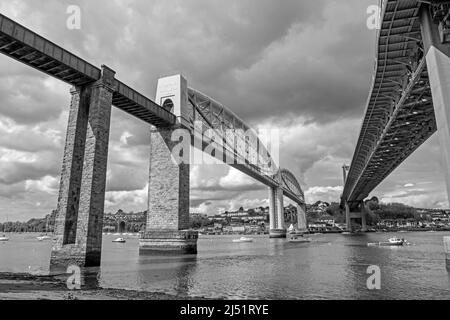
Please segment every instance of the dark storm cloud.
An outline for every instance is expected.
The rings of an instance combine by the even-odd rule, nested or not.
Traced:
[[[46,176],[56,176],[60,174],[60,168],[58,155],[52,152],[43,152],[37,156],[38,159],[28,162],[12,160],[5,162],[0,162],[0,183],[10,185],[29,180],[38,180]],[[54,164],[58,163],[58,165]]]
[[[26,1],[20,11],[18,19],[58,43],[97,64],[105,63],[117,70],[119,79],[125,78],[152,98],[157,76],[175,72],[183,72],[193,85],[207,89],[222,88],[211,90],[211,95],[220,92],[228,95],[236,93],[240,84],[235,78],[234,73],[238,70],[249,68],[260,60],[265,49],[287,35],[294,26],[301,30],[312,25],[320,25],[323,21],[323,9],[326,1],[307,1],[287,0],[281,5],[277,2],[268,0],[228,1],[206,1],[202,0],[176,1],[130,1],[120,4],[108,1],[58,1],[52,0],[43,5],[38,1]],[[65,28],[66,15],[65,10],[68,4],[78,4],[82,11],[82,31],[71,31]],[[244,111],[244,115],[256,116],[253,112]],[[52,20],[51,24],[44,22]]]
[[[290,0],[277,1],[269,0],[152,0],[94,1],[84,0],[12,1],[0,0],[0,9],[19,22],[96,65],[106,64],[118,72],[116,77],[151,98],[155,96],[157,78],[183,72],[191,86],[204,92],[227,106],[252,126],[269,123],[287,130],[281,154],[282,165],[295,173],[310,190],[309,194],[322,194],[330,191],[338,196],[341,179],[340,165],[351,160],[369,90],[373,65],[375,33],[366,29],[367,5],[378,4],[378,0],[318,0],[312,1]],[[39,181],[48,175],[58,182],[70,98],[68,86],[52,80],[25,66],[3,57],[0,61],[0,133],[5,134],[0,139],[0,193],[7,193],[9,185],[20,197],[27,180]],[[114,110],[112,116],[108,170],[108,202],[124,208],[131,202],[131,210],[145,209],[145,185],[148,179],[148,162],[149,144],[148,125],[118,110]],[[261,185],[234,175],[229,176],[228,171],[211,169],[195,174],[201,178],[192,182],[193,206],[213,206],[228,207],[228,202],[253,204],[244,198],[267,197]],[[66,29],[67,6],[76,4],[81,8],[82,30]],[[402,181],[409,182],[414,170],[402,170]],[[44,203],[44,195],[32,199]],[[10,122],[4,131],[2,120]],[[55,155],[51,158],[45,155],[49,152]],[[406,167],[416,169],[416,165]]]
[[[44,81],[46,77],[41,75],[37,77],[33,72],[28,75],[13,76],[4,74],[0,74],[0,114],[14,121],[19,124],[35,124],[52,120],[58,119],[65,105],[63,104],[64,100],[57,96],[51,94],[46,86]]]

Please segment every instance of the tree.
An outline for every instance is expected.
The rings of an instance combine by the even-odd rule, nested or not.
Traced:
[[[326,210],[326,213],[334,218],[337,223],[341,223],[345,222],[345,215],[342,211],[339,203],[331,203]]]

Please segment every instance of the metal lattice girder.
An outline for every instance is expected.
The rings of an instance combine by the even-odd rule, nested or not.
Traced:
[[[287,170],[283,169],[278,169],[275,164],[263,143],[259,139],[256,133],[251,130],[242,120],[231,111],[218,102],[195,89],[188,88],[188,110],[189,122],[192,130],[199,130],[198,134],[204,138],[204,133],[210,129],[214,130],[221,138],[217,145],[233,155],[234,162],[231,166],[261,182],[270,187],[281,187],[285,196],[297,203],[304,204],[305,202],[304,195],[300,185],[294,175]],[[262,163],[255,163],[251,161],[247,161],[249,153],[252,154],[252,150],[254,155],[259,153],[262,157]],[[238,135],[227,138],[226,135],[231,133],[226,129],[239,130]],[[246,138],[245,133],[251,135],[250,140],[258,142],[255,144],[245,144]],[[202,142],[202,149],[210,143],[209,139]],[[201,122],[203,127],[199,129],[195,126],[195,122]],[[271,166],[267,167],[267,163],[271,163]],[[232,144],[228,143],[231,141],[235,142]]]
[[[419,17],[420,2],[415,0],[385,0],[383,3],[381,28],[378,32],[377,41],[376,63],[372,85],[360,134],[343,192],[342,201],[353,203],[363,200],[397,167],[436,131],[436,124],[432,102],[431,93],[421,39],[421,33]]]
[[[0,52],[33,68],[74,86],[82,86],[99,80],[101,76],[101,69],[96,67],[57,45],[1,14],[0,15]],[[113,105],[144,121],[156,126],[169,126],[175,124],[176,120],[175,116],[146,97],[120,82],[116,80],[114,85],[115,91],[113,95]]]
[[[304,195],[304,193],[298,181],[292,173],[286,169],[281,169],[281,177],[284,191],[287,196],[292,199],[294,198],[301,199],[303,203],[305,202]],[[289,193],[293,195],[289,195],[286,193]]]

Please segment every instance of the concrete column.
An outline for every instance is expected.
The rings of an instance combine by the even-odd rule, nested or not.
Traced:
[[[281,188],[274,188],[275,211],[275,214],[276,228],[271,230],[270,233],[270,237],[273,238],[286,238],[286,232],[284,216],[284,205],[283,192]]]
[[[442,44],[439,35],[438,26],[432,20],[429,10],[429,6],[424,4],[421,13],[421,21],[422,35],[431,89],[439,139],[441,147],[441,153],[447,185],[447,195],[450,202],[450,128],[449,124],[450,120],[450,48],[449,44]]]
[[[362,232],[366,232],[368,231],[367,227],[366,216],[367,212],[366,207],[364,202],[362,202],[361,205],[361,230]]]
[[[350,209],[349,205],[347,201],[345,201],[345,207],[346,219],[347,231],[350,232],[352,231],[352,226],[351,222]]]
[[[172,149],[180,143],[177,141],[172,141],[172,134],[175,129],[182,129],[177,127],[170,129],[152,129],[150,135],[151,148],[150,157],[150,167],[148,197],[148,209],[146,229],[140,240],[140,253],[159,253],[163,252],[174,253],[189,253],[193,254],[197,253],[197,245],[198,233],[193,231],[189,231],[189,221],[190,167],[189,163],[176,163],[172,156]],[[185,152],[190,152],[190,150],[185,150]],[[190,144],[186,145],[190,148]]]
[[[62,171],[55,232],[56,240],[52,248],[51,261],[51,266],[66,266],[72,264],[84,267],[99,266],[101,258],[102,234],[109,136],[111,109],[115,72],[103,65],[101,79],[92,85],[72,90],[72,98]]]
[[[297,204],[297,214],[298,230],[304,232],[308,231],[307,220],[306,215],[306,211],[304,208],[307,206]]]
[[[446,261],[446,267],[450,272],[450,236],[449,238],[448,236],[443,238],[444,244],[444,249]]]

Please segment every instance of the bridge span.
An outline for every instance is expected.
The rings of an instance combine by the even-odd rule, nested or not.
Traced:
[[[198,232],[188,230],[189,216],[189,179],[190,167],[189,156],[181,163],[174,161],[173,149],[181,143],[172,139],[180,128],[187,132],[189,149],[183,156],[192,154],[191,148],[203,151],[208,146],[223,147],[225,156],[213,151],[213,156],[266,185],[269,191],[270,221],[270,237],[286,237],[283,197],[287,196],[297,204],[299,230],[306,230],[305,200],[303,192],[295,176],[289,170],[280,168],[259,137],[236,115],[217,101],[188,86],[186,79],[179,75],[159,79],[155,102],[118,80],[115,71],[106,66],[98,68],[12,20],[0,13],[0,52],[39,71],[72,85],[70,110],[61,176],[55,227],[55,241],[52,249],[51,266],[66,266],[73,263],[82,266],[99,266],[101,259],[102,235],[111,109],[112,105],[149,124],[150,159],[147,225],[140,239],[140,252],[160,252],[197,253]],[[227,129],[234,129],[237,133],[231,138],[227,136]],[[207,135],[213,131],[215,139]]]
[[[377,34],[376,61],[372,84],[360,133],[355,152],[349,169],[344,168],[344,188],[340,204],[345,207],[347,220],[347,229],[352,230],[351,219],[361,218],[362,229],[366,230],[364,201],[377,186],[434,133],[438,131],[448,189],[450,193],[450,130],[449,126],[450,114],[450,1],[383,0],[382,4],[381,17],[381,27]]]

